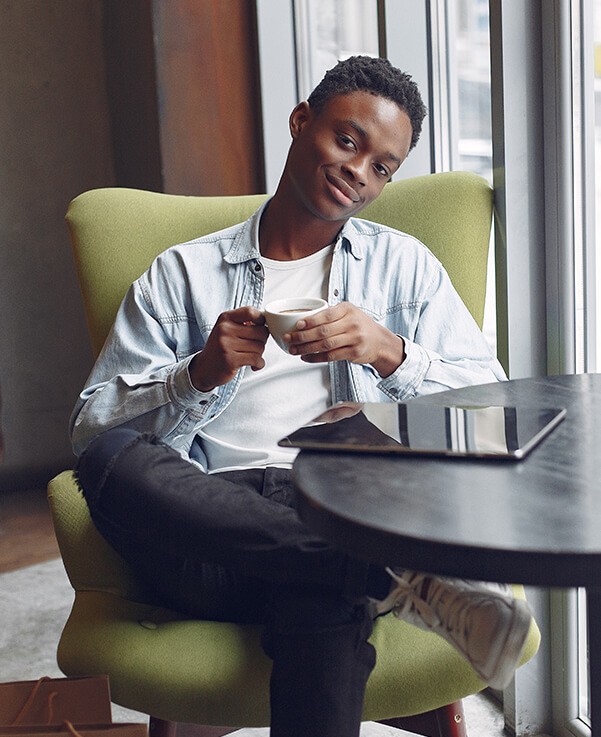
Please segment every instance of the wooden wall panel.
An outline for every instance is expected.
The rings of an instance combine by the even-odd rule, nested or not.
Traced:
[[[264,183],[255,2],[250,0],[104,0],[105,59],[116,172],[119,185],[183,194],[214,195],[264,192]]]
[[[153,14],[163,186],[166,192],[209,195],[258,193],[264,190],[261,137],[255,4],[249,0],[153,0]]]
[[[105,52],[104,58],[105,64],[116,177],[120,186],[131,187],[161,191],[163,185],[162,178],[156,77],[155,72],[155,51],[150,0],[103,0],[103,29]]]

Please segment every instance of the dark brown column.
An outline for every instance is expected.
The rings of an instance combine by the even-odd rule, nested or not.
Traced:
[[[153,39],[152,7],[149,0],[103,0],[103,29],[107,88],[116,180],[119,186],[140,188],[161,191],[163,187],[162,175],[158,111],[158,93],[155,70],[155,49]]]
[[[4,445],[2,429],[1,422],[1,416],[0,418],[0,464],[2,463],[4,455]],[[1,393],[0,395],[0,412],[1,410]]]
[[[170,193],[211,195],[256,193],[264,191],[264,186],[255,5],[253,0],[153,0],[105,0],[105,35],[108,78],[117,174],[120,185],[162,190]]]

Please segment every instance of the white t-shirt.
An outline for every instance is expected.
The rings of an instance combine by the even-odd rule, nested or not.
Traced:
[[[283,352],[269,336],[264,353],[265,367],[257,372],[247,368],[236,397],[221,415],[209,424],[199,433],[207,459],[209,473],[236,469],[272,466],[290,467],[298,450],[277,447],[277,441],[321,413],[329,406],[331,397],[328,363],[310,364]],[[265,274],[264,304],[285,297],[318,297],[326,299],[333,247],[329,246],[308,257],[291,261],[276,261],[262,257]]]

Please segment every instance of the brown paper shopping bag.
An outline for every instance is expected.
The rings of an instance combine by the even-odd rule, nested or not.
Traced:
[[[65,722],[61,725],[47,726],[30,726],[0,727],[0,737],[148,737],[148,729],[145,724],[131,723],[120,723],[93,725],[74,725],[69,722]]]
[[[5,726],[30,725],[60,725],[67,721],[73,724],[110,724],[112,720],[109,684],[108,676],[91,676],[87,677],[54,679],[46,677],[41,678],[37,681],[28,681],[0,683],[0,725]]]

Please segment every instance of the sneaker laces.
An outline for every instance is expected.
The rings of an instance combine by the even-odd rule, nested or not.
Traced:
[[[448,587],[443,579],[409,571],[405,572],[400,576],[389,568],[385,569],[397,583],[401,601],[394,608],[394,615],[402,619],[411,614],[416,613],[427,627],[431,629],[442,626],[449,632],[460,633],[466,636],[469,626],[469,617],[474,605],[473,599],[465,595],[465,591],[460,588]],[[428,585],[424,587],[426,580]]]

